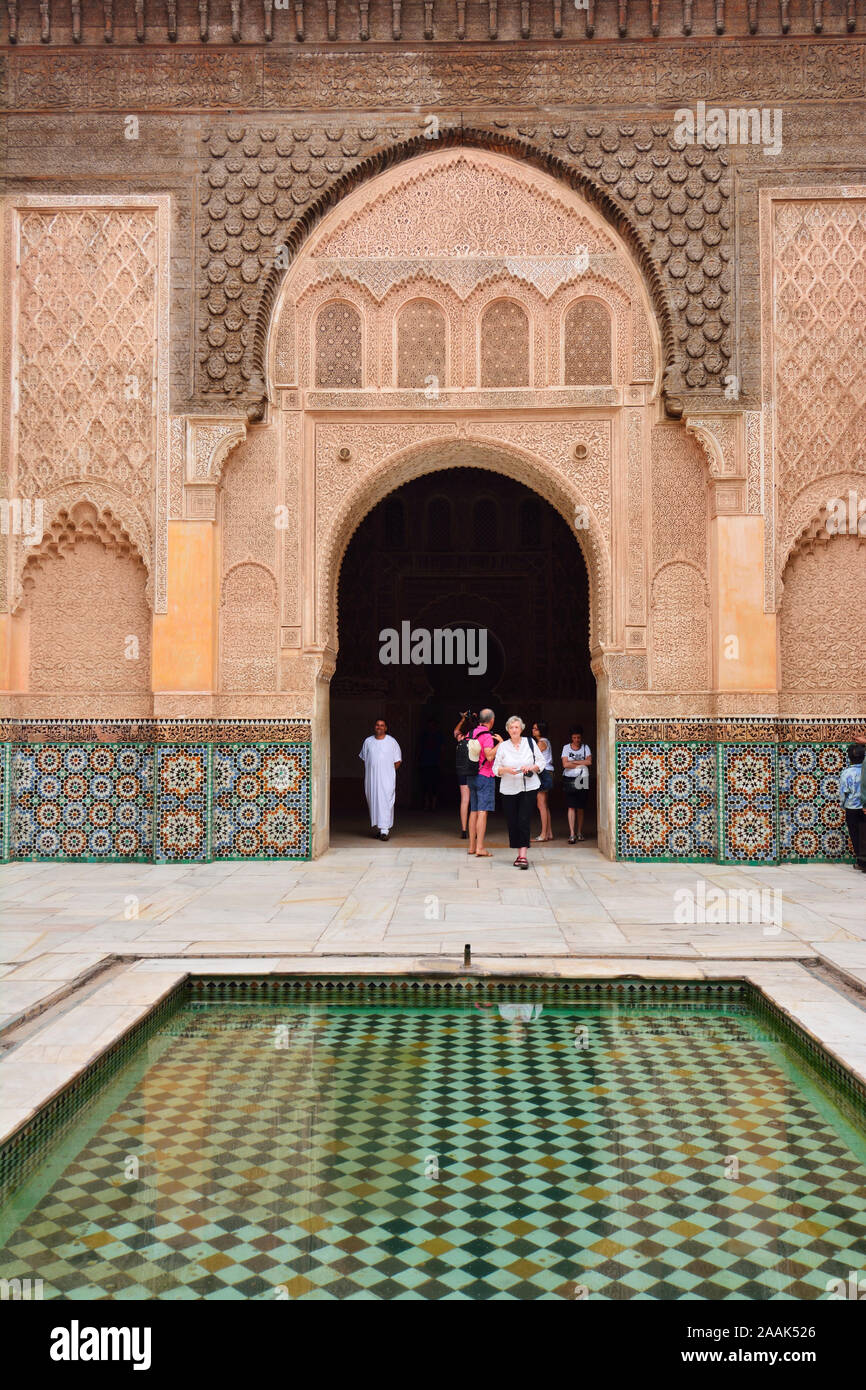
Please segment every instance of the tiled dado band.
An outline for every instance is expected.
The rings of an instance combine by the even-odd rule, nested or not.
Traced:
[[[850,858],[850,847],[838,791],[839,774],[847,764],[846,750],[855,730],[866,726],[866,719],[803,720],[755,718],[660,721],[650,720],[616,720],[617,858],[661,862],[675,860],[760,864],[842,861]]]
[[[310,727],[306,721],[200,720],[174,721],[10,721],[0,724],[4,859],[203,862],[222,859],[299,859],[311,856]]]

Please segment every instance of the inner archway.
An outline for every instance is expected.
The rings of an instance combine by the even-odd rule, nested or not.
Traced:
[[[390,492],[360,523],[346,550],[338,579],[339,651],[330,694],[331,762],[331,844],[355,842],[369,834],[357,754],[376,717],[384,714],[404,753],[398,782],[396,839],[405,836],[415,843],[455,844],[458,800],[452,731],[462,710],[489,704],[496,712],[499,732],[508,714],[548,720],[555,762],[572,723],[580,723],[591,746],[595,746],[596,688],[590,665],[590,597],[586,566],[576,537],[558,511],[524,484],[487,469],[454,466],[420,476]],[[422,734],[435,726],[441,736],[437,811],[423,810],[425,780],[420,769]],[[558,774],[552,795],[555,833],[565,833]],[[462,634],[467,646],[461,651],[459,638],[436,645],[436,631]],[[588,833],[595,834],[595,810],[588,817]],[[430,652],[424,650],[424,633],[430,636]]]

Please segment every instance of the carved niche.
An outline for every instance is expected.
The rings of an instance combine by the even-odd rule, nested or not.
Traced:
[[[652,537],[651,632],[653,689],[701,691],[709,688],[711,639],[708,573],[708,488],[706,462],[700,443],[680,424],[656,426],[652,432]]]
[[[786,567],[780,617],[781,683],[784,692],[839,691],[854,708],[866,698],[866,601],[866,536],[845,534],[829,536],[825,528],[803,539],[791,556]]]
[[[28,560],[23,575],[24,607],[29,617],[29,689],[34,693],[87,692],[97,697],[104,693],[150,692],[151,616],[146,598],[146,571],[132,540],[119,520],[106,511],[101,513],[90,503],[80,502],[69,511],[61,510]]]

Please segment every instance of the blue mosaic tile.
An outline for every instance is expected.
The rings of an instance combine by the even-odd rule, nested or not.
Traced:
[[[258,744],[217,745],[213,751],[213,858],[303,858],[309,855],[309,784],[310,744]]]
[[[840,861],[851,858],[850,844],[838,791],[840,774],[847,765],[846,744],[805,743],[799,744],[788,742],[779,746],[779,809],[780,857],[785,861],[810,862],[818,860]]]
[[[11,743],[5,742],[0,745],[0,861],[4,862],[8,860],[10,853],[11,804],[10,785]]]
[[[208,856],[208,748],[205,744],[159,746],[156,751],[156,806],[155,857],[160,860],[204,861]]]
[[[716,853],[716,763],[714,746],[708,743],[656,743],[645,744],[619,744],[617,750],[618,811],[617,852],[619,858],[713,860]]]
[[[12,857],[69,860],[147,860],[152,854],[152,751],[144,744],[59,743],[15,747],[12,757]]]
[[[721,778],[720,819],[722,860],[732,862],[776,862],[778,857],[777,808],[777,745],[773,743],[720,744],[719,755]]]

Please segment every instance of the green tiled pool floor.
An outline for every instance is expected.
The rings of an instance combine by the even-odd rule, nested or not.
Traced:
[[[419,1005],[344,1003],[188,1004],[161,1027],[81,1116],[36,1174],[11,1200],[0,1228],[0,1277],[42,1278],[45,1298],[75,1299],[564,1299],[808,1299],[827,1298],[827,1282],[866,1267],[863,1219],[866,1141],[857,1124],[766,1022],[739,1005],[506,1004],[469,1002]]]

